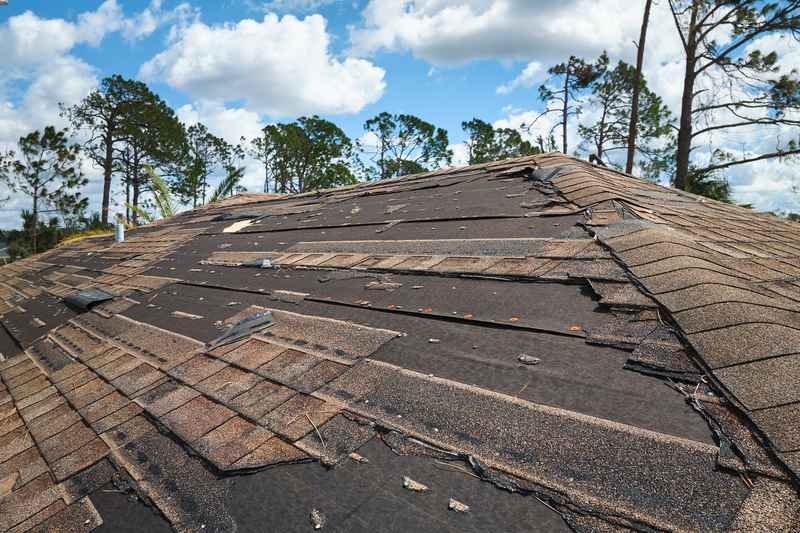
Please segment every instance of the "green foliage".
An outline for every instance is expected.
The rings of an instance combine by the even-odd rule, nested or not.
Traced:
[[[123,116],[122,138],[115,152],[114,169],[122,174],[126,187],[126,199],[131,206],[138,206],[140,202],[140,195],[151,187],[150,179],[152,175],[147,169],[156,169],[173,175],[179,171],[180,154],[184,153],[186,141],[184,127],[177,119],[173,110],[146,86],[137,82],[138,92],[135,100],[128,105]],[[134,210],[130,217],[131,222],[137,223],[138,211]]]
[[[47,222],[40,220],[35,225],[32,211],[23,210],[21,214],[22,222],[22,229],[5,231],[0,236],[6,240],[11,262],[34,254],[33,241],[34,233],[37,237],[37,249],[39,253],[52,248],[58,244],[68,240],[73,240],[81,235],[91,235],[109,233],[113,227],[102,222],[101,213],[94,213],[88,217],[82,216],[70,225],[61,225],[58,217],[51,217]]]
[[[260,160],[264,166],[265,176],[265,191],[271,190],[281,193],[299,193],[355,183],[356,179],[351,169],[355,159],[355,151],[353,143],[343,131],[333,123],[315,115],[310,117],[301,117],[296,122],[272,124],[263,128],[261,136],[250,141],[246,151]]]
[[[224,179],[221,180],[210,197],[209,203],[213,203],[233,194],[236,190],[240,182],[244,175],[244,167],[239,167],[231,170]]]
[[[135,178],[131,175],[139,171],[129,167],[138,163],[144,142],[136,138],[151,134],[154,129],[145,123],[144,128],[148,133],[135,131],[147,118],[147,109],[152,108],[157,98],[144,83],[115,75],[103,79],[98,89],[94,90],[76,105],[69,107],[62,106],[62,115],[66,117],[75,131],[81,133],[86,140],[83,145],[84,154],[98,166],[103,169],[104,178],[101,214],[102,222],[107,223],[111,199],[111,190],[113,173],[122,172],[125,176],[128,189]]]
[[[462,128],[467,134],[468,164],[472,165],[538,153],[540,153],[539,148],[532,146],[530,142],[523,140],[520,131],[508,128],[495,128],[490,124],[474,117],[471,121],[462,122]]]
[[[592,83],[589,103],[597,109],[597,119],[593,124],[579,126],[579,133],[582,139],[580,151],[592,153],[597,160],[621,169],[620,158],[614,158],[615,153],[626,152],[627,148],[633,96],[636,83],[636,67],[620,61],[613,70],[605,70],[602,75]],[[670,168],[670,161],[674,154],[673,116],[660,97],[651,91],[643,76],[639,82],[639,111],[637,119],[637,154],[642,158],[641,165],[645,177],[655,179]]]
[[[683,190],[688,192],[715,200],[727,203],[732,203],[731,193],[732,191],[729,182],[724,178],[712,172],[706,172],[700,168],[692,167],[686,186]]]
[[[368,179],[385,179],[390,177],[422,172],[450,164],[453,156],[446,130],[439,128],[415,116],[406,114],[391,115],[385,111],[365,122],[364,129],[375,137],[375,146],[362,146],[362,151],[372,163],[372,168],[365,168]]]
[[[31,249],[33,253],[39,252],[39,214],[43,207],[54,207],[66,217],[80,216],[88,205],[88,200],[82,197],[77,189],[88,182],[83,176],[79,159],[80,145],[70,144],[67,137],[67,130],[58,131],[52,126],[48,126],[41,132],[37,130],[19,139],[18,144],[18,152],[9,152],[2,157],[0,163],[0,180],[8,185],[10,190],[31,197],[32,209],[30,213]]]
[[[228,175],[235,170],[238,163],[245,155],[242,146],[229,144],[225,140],[210,133],[205,125],[198,123],[189,127],[186,133],[184,148],[181,160],[180,169],[172,181],[171,185],[174,192],[179,195],[180,201],[185,204],[191,203],[193,207],[206,203],[207,190],[209,185],[209,178],[220,169]]]
[[[676,171],[675,186],[688,189],[691,173],[710,173],[760,160],[800,156],[800,146],[789,149],[781,147],[780,127],[800,127],[800,82],[797,71],[781,74],[780,56],[775,50],[761,50],[764,45],[774,43],[776,38],[797,38],[800,34],[800,0],[774,2],[755,0],[728,1],[704,0],[674,0],[669,3],[685,56],[680,124],[676,147]],[[711,143],[711,133],[718,135],[758,125],[765,136],[775,132],[777,148],[745,153],[740,157],[713,158],[708,165],[701,166],[690,156],[700,143]]]
[[[582,110],[581,98],[586,89],[590,87],[607,69],[609,60],[607,55],[604,51],[597,62],[593,64],[575,56],[570,56],[567,62],[558,64],[548,69],[549,78],[539,87],[539,99],[546,104],[547,109],[537,119],[552,113],[558,113],[560,118],[552,127],[548,135],[552,137],[555,130],[560,127],[562,131],[562,153],[568,153],[567,136],[567,124],[570,117],[581,115]],[[530,123],[529,128],[534,125]]]

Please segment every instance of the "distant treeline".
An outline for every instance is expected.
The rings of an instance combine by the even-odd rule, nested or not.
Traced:
[[[0,180],[31,199],[31,209],[23,214],[23,228],[15,242],[19,256],[49,247],[56,234],[108,227],[114,181],[124,187],[125,222],[136,224],[156,210],[170,212],[174,203],[196,206],[240,190],[244,160],[256,160],[263,166],[263,191],[297,193],[430,170],[453,163],[453,149],[447,131],[414,115],[382,113],[364,122],[364,135],[352,140],[336,124],[318,116],[303,116],[291,122],[266,125],[257,137],[231,143],[209,131],[204,124],[183,125],[173,109],[143,83],[116,75],[104,79],[99,87],[74,106],[62,106],[62,114],[70,126],[62,131],[50,126],[20,138],[17,149],[0,155]],[[725,201],[730,200],[730,188],[722,172],[731,167],[774,158],[793,158],[800,154],[800,146],[792,136],[800,122],[800,80],[797,71],[781,70],[778,52],[758,49],[762,37],[800,35],[800,0],[781,2],[720,2],[712,0],[676,0],[668,4],[685,57],[680,108],[675,116],[646,83],[642,70],[652,0],[645,0],[636,66],[620,61],[613,65],[605,52],[594,61],[572,56],[550,68],[537,93],[545,111],[518,129],[498,128],[478,118],[463,122],[467,163],[471,164],[555,150],[570,154],[568,128],[576,126],[579,145],[570,152],[594,162],[653,179],[668,179],[675,187]],[[88,199],[82,193],[87,182],[80,163],[87,158],[104,172],[100,214],[87,218]],[[757,129],[765,133],[737,153],[714,147],[715,136]],[[44,212],[51,214],[46,224],[39,219]],[[210,189],[212,178],[219,178],[215,191]]]

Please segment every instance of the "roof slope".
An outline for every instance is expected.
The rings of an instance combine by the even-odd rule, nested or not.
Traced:
[[[265,522],[286,531],[329,530],[527,531],[533,523],[545,529],[793,530],[799,520],[797,422],[799,341],[798,225],[665,188],[560,155],[548,154],[289,197],[245,195],[132,231],[121,244],[104,237],[80,241],[0,269],[0,531],[73,528],[119,531],[164,527],[194,531],[259,531]],[[160,513],[153,518],[128,501],[109,496],[117,490],[133,491]]]

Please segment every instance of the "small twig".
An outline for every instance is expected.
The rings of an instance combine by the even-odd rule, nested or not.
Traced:
[[[539,497],[535,495],[533,496],[541,503],[557,514],[561,514],[559,511],[549,504]]]
[[[324,440],[316,425],[307,413],[305,413],[305,415],[308,420],[314,428],[323,446],[323,449],[326,449],[326,445]]]
[[[468,471],[464,466],[464,468],[448,463],[441,461],[434,461],[434,467],[440,470],[448,471],[457,472],[474,477],[477,479],[481,479],[480,477],[472,472]],[[440,465],[447,468],[442,468],[436,465]]]

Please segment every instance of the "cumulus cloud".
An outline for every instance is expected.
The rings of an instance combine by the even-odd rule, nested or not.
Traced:
[[[242,136],[248,139],[259,136],[264,124],[257,113],[241,107],[229,108],[218,102],[201,100],[197,102],[179,107],[176,112],[180,120],[188,126],[200,122],[209,128],[210,132],[224,139],[231,144],[238,144]]]
[[[544,77],[545,69],[540,62],[534,61],[527,64],[520,74],[512,80],[497,87],[496,92],[502,95],[508,94],[519,88],[531,88],[537,83],[543,81]]]
[[[290,15],[281,17],[268,13],[261,22],[247,18],[237,23],[211,26],[198,21],[179,29],[167,48],[142,66],[140,76],[147,80],[162,80],[173,87],[187,92],[197,99],[226,102],[244,101],[248,107],[260,113],[277,116],[317,113],[356,113],[382,96],[385,87],[384,70],[366,60],[349,57],[338,59],[329,50],[330,39],[323,16],[315,15],[300,19]]]
[[[171,23],[176,23],[180,25],[185,25],[199,16],[199,11],[187,3],[182,3],[171,10],[163,10],[161,0],[152,0],[145,9],[123,21],[121,31],[124,38],[129,41],[136,41],[148,37],[155,32],[158,28]]]
[[[97,72],[93,67],[69,53],[79,43],[98,47],[107,34],[122,28],[123,15],[116,0],[106,0],[97,10],[80,14],[74,21],[41,18],[30,11],[9,18],[0,24],[0,40],[3,44],[3,53],[0,57],[0,88],[7,89],[0,92],[0,150],[15,148],[17,139],[31,131],[51,124],[61,128],[67,125],[59,113],[59,103],[70,105],[76,103],[97,86]],[[30,207],[27,197],[15,193],[0,209],[0,227],[19,226],[19,210]],[[91,181],[84,194],[98,198],[101,184],[98,171],[86,162],[83,169]]]
[[[334,3],[338,0],[272,0],[262,4],[261,8],[266,11],[289,12],[308,12],[319,9],[323,7]]]
[[[629,29],[640,27],[640,14],[625,0],[567,0],[560,2],[541,0],[462,0],[458,2],[443,0],[371,0],[363,12],[363,22],[351,30],[352,47],[360,53],[371,53],[382,49],[395,50],[410,50],[416,56],[437,65],[453,65],[476,59],[535,60],[547,62],[575,53],[579,55],[592,54],[605,48],[615,55],[630,46]]]

